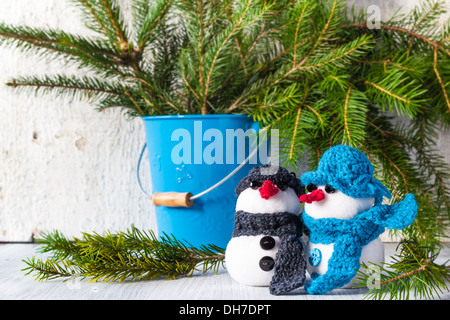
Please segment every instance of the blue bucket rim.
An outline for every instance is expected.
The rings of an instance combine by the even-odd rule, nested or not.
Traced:
[[[211,119],[226,118],[252,118],[252,116],[245,114],[209,114],[205,115],[199,114],[189,114],[187,115],[165,115],[151,116],[147,116],[141,117],[144,121],[153,120],[161,120],[182,119],[206,119],[213,118]]]

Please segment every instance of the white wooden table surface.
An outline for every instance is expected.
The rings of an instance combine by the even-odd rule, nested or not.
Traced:
[[[45,257],[36,252],[37,245],[33,244],[0,244],[0,300],[51,300],[55,299],[62,300],[337,300],[362,300],[367,289],[337,289],[328,294],[319,296],[309,295],[302,288],[294,291],[288,295],[276,296],[270,295],[268,288],[252,287],[247,287],[233,281],[225,270],[221,270],[218,275],[212,274],[195,275],[189,278],[182,278],[175,280],[160,280],[112,283],[91,283],[86,280],[71,280],[67,282],[57,279],[45,282],[36,281],[33,275],[25,276],[25,272],[20,270],[27,266],[22,260],[33,256],[40,257]],[[446,245],[437,262],[442,264],[450,258],[450,244]],[[390,257],[395,252],[396,244],[386,243],[386,257]],[[440,298],[450,300],[450,293],[446,292]]]

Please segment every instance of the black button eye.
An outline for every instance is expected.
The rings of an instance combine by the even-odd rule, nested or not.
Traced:
[[[259,188],[260,188],[261,184],[255,181],[250,181],[250,182],[249,186],[253,189],[255,190]]]
[[[325,191],[330,194],[331,193],[337,192],[335,191],[337,190],[330,185],[326,185],[325,187]]]
[[[307,192],[311,192],[317,189],[318,188],[317,185],[313,184],[308,184],[307,189],[306,187],[307,191]]]

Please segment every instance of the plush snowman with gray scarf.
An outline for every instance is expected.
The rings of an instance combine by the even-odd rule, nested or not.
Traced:
[[[382,205],[383,197],[390,198],[391,194],[385,186],[373,177],[373,167],[364,153],[345,145],[339,145],[329,149],[323,154],[316,171],[306,172],[301,177],[301,181],[306,187],[307,193],[299,197],[300,201],[305,203],[302,219],[310,234],[307,251],[308,271],[313,280],[305,285],[306,291],[311,294],[323,294],[335,288],[352,287],[352,282],[362,262],[379,264],[384,261],[384,247],[379,237],[386,229],[403,229],[412,223],[417,213],[417,204],[413,195],[408,193],[402,202],[391,205]]]
[[[233,279],[240,283],[251,286],[268,286],[271,294],[277,295],[291,291],[303,285],[306,272],[306,262],[304,256],[304,248],[300,238],[302,234],[302,223],[299,215],[301,208],[298,198],[304,191],[298,178],[292,173],[281,167],[265,165],[260,167],[254,167],[246,177],[239,182],[236,188],[236,193],[238,197],[236,205],[235,224],[232,237],[226,249],[225,258],[226,268]]]

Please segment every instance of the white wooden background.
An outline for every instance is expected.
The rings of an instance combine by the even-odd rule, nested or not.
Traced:
[[[142,119],[127,120],[117,111],[99,113],[88,103],[76,101],[71,103],[51,96],[33,96],[14,93],[9,87],[0,86],[0,241],[29,241],[42,232],[58,229],[68,236],[76,236],[83,231],[123,230],[133,224],[139,228],[150,229],[155,227],[152,205],[141,193],[136,182],[136,165],[141,148],[145,141]],[[85,34],[87,30],[81,24],[77,13],[66,0],[0,0],[0,21],[15,24],[25,24],[33,26],[60,28],[73,33]],[[61,63],[50,66],[38,61],[36,57],[28,57],[16,50],[0,47],[0,84],[7,82],[12,77],[33,73],[38,74],[67,70],[66,66]],[[375,3],[381,8],[384,19],[401,6],[410,9],[418,0],[394,0],[390,1],[360,0],[349,0],[349,5],[356,3],[358,7]],[[439,145],[444,155],[450,160],[450,136],[448,132],[442,135]],[[149,179],[148,165],[143,165],[142,179]],[[146,189],[151,190],[151,186],[147,184]]]
[[[161,305],[159,301],[170,300],[220,300],[229,303],[234,300],[251,300],[255,302],[269,300],[294,300],[293,311],[304,310],[296,304],[301,300],[363,300],[368,288],[336,289],[323,295],[308,295],[303,287],[297,289],[287,294],[276,296],[270,294],[268,287],[252,287],[241,284],[233,280],[225,268],[221,268],[216,276],[212,271],[205,274],[196,273],[191,277],[184,277],[174,280],[157,279],[149,281],[142,280],[133,282],[129,281],[108,283],[98,282],[90,283],[89,279],[69,278],[64,282],[60,279],[56,279],[45,282],[36,281],[33,275],[24,276],[26,272],[20,270],[28,266],[22,260],[33,257],[44,258],[49,255],[36,253],[37,245],[33,244],[0,244],[0,300],[94,300],[159,300],[149,307],[146,301],[145,307],[154,312],[155,308],[162,311],[168,305]],[[448,243],[434,263],[443,264],[450,258],[450,247]],[[396,251],[396,243],[386,243],[385,249],[386,262],[392,262],[391,257]],[[439,295],[434,294],[433,299],[450,300],[450,293],[447,289]],[[415,299],[412,292],[411,299]],[[309,276],[306,281],[310,281]],[[404,311],[402,307],[402,317]]]
[[[153,210],[148,200],[142,196],[136,181],[136,165],[140,151],[145,141],[142,119],[127,120],[116,110],[100,113],[87,103],[76,100],[72,103],[47,95],[37,97],[14,93],[10,88],[0,85],[0,241],[28,241],[41,232],[58,229],[70,236],[77,235],[82,231],[124,230],[134,223],[136,227],[148,229],[153,227]],[[73,33],[84,34],[88,31],[81,22],[77,11],[67,0],[0,0],[0,21],[15,24],[25,24],[33,26],[60,28]],[[4,83],[12,77],[33,73],[56,72],[68,69],[63,63],[47,65],[36,58],[29,58],[17,50],[0,48],[0,84]],[[145,162],[142,168],[142,179],[148,178],[148,166]]]

